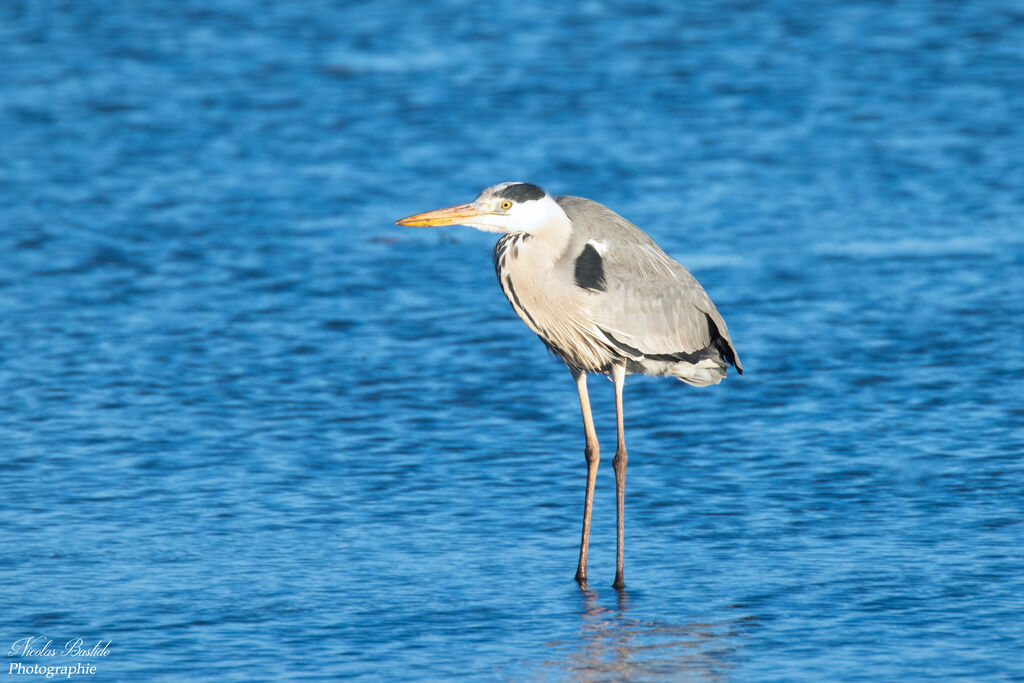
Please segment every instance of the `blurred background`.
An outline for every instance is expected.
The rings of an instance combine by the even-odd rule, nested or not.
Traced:
[[[96,680],[286,678],[680,680],[1007,680],[1023,673],[1024,369],[1024,10],[1019,2],[488,2],[262,3],[240,0],[113,2],[8,1],[0,4],[0,454],[0,646],[28,636],[112,642]],[[460,228],[412,229],[391,225],[400,216],[470,200],[486,185],[517,179],[600,201],[642,227],[699,278],[725,317],[748,374],[700,391],[665,379],[631,378],[625,387],[630,457],[626,507],[626,594],[614,593],[613,401],[610,382],[590,382],[604,450],[591,541],[590,591],[573,583],[586,468],[575,391],[569,374],[515,317],[494,279],[489,252],[495,237]]]

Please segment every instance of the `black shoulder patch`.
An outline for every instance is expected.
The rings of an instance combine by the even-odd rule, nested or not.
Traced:
[[[603,262],[601,256],[593,246],[587,243],[575,262],[575,282],[580,288],[595,291],[606,291],[607,287],[603,267]]]
[[[545,192],[537,186],[529,183],[519,183],[510,185],[503,189],[498,196],[518,202],[540,199],[545,196]]]

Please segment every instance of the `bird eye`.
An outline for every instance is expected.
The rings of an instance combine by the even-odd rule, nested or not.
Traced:
[[[500,206],[503,210],[507,210],[511,208],[512,204],[512,202],[507,200],[502,202]]]

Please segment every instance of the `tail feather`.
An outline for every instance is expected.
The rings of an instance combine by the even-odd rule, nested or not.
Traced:
[[[705,386],[717,384],[727,376],[727,363],[720,357],[703,359],[698,364],[680,363],[673,368],[672,376],[692,386]]]

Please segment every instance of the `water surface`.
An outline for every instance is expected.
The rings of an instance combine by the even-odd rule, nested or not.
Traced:
[[[134,4],[10,2],[0,14],[0,463],[0,645],[31,635],[112,642],[95,680],[277,678],[643,680],[1020,680],[1024,675],[1024,495],[1021,320],[1024,315],[1024,14],[1017,3],[699,3],[681,10],[670,3],[298,3],[272,7],[237,0]],[[517,178],[603,202],[639,225],[698,276],[726,318],[748,374],[706,390],[642,376],[627,381],[627,593],[615,593],[612,385],[594,377],[591,394],[606,456],[597,483],[588,592],[573,584],[585,474],[578,409],[572,378],[513,315],[490,269],[491,236],[464,229],[400,229],[396,217],[471,199],[483,186]]]

